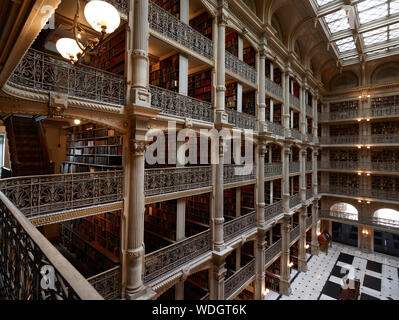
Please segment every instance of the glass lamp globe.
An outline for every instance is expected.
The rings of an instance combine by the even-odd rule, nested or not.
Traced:
[[[99,32],[105,31],[107,33],[111,33],[115,31],[118,27],[120,23],[120,17],[118,12],[116,8],[110,4],[104,1],[95,0],[88,2],[84,9],[84,15],[87,21],[91,26],[95,30]]]
[[[75,40],[70,38],[60,38],[56,43],[56,48],[63,58],[70,60],[77,61],[78,59],[78,54],[82,52]]]

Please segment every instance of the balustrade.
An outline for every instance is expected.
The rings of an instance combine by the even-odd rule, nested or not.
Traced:
[[[112,300],[121,298],[121,269],[119,265],[113,268],[101,273],[87,279],[87,280],[102,296],[106,300]]]
[[[293,228],[290,232],[290,245],[296,241],[299,236],[300,232],[300,227],[298,224],[297,226]]]
[[[313,110],[312,106],[308,105],[306,105],[306,114],[310,116],[313,116]]]
[[[300,109],[300,102],[299,98],[291,94],[290,93],[289,100],[290,104],[297,108],[298,109]]]
[[[290,175],[292,173],[299,173],[300,171],[300,163],[296,161],[297,162],[289,162],[289,171]]]
[[[266,126],[266,130],[271,133],[279,136],[284,137],[284,131],[283,127],[279,124],[274,122],[265,121]]]
[[[277,216],[283,212],[282,201],[279,201],[270,205],[266,205],[264,209],[265,221],[272,219]]]
[[[232,276],[225,280],[224,286],[225,294],[225,299],[228,299],[239,289],[255,276],[255,259],[252,259],[250,262],[239,270],[235,272]]]
[[[279,240],[274,243],[269,247],[265,250],[265,265],[269,264],[277,255],[281,253],[282,247],[282,243],[280,238]]]
[[[306,200],[308,200],[312,198],[313,196],[313,190],[311,189],[306,189]]]
[[[228,117],[228,122],[234,125],[236,128],[245,129],[255,130],[256,128],[256,118],[253,116],[242,112],[238,112],[230,108],[226,109],[226,111]]]
[[[274,162],[276,163],[265,163],[264,168],[264,177],[267,178],[271,177],[280,176],[282,175],[282,163]]]
[[[234,238],[255,227],[256,225],[256,214],[257,213],[253,212],[234,219],[230,221],[225,223],[223,227],[224,229],[224,238],[225,242],[229,241]]]
[[[300,193],[297,193],[297,194],[290,196],[289,200],[289,204],[290,208],[292,208],[298,205],[301,201],[300,197]]]
[[[247,181],[256,179],[256,165],[254,164],[242,165],[233,165],[235,164],[227,165],[228,164],[224,165],[224,184],[234,183],[236,182]]]
[[[265,78],[265,89],[267,94],[270,94],[275,96],[278,98],[283,99],[283,88],[279,85],[273,81],[267,78]]]
[[[256,69],[251,66],[247,64],[243,61],[239,59],[228,51],[225,51],[225,65],[228,70],[243,78],[248,81],[252,82],[254,84],[258,83],[257,82],[257,74]]]

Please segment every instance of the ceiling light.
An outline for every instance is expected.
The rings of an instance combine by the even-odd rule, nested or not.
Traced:
[[[367,173],[367,176],[370,176],[370,173]]]
[[[78,60],[79,55],[83,52],[80,48],[75,40],[70,38],[60,38],[56,43],[56,48],[63,58],[67,59],[74,62]]]
[[[363,201],[359,200],[358,199],[358,203],[361,203]]]
[[[96,0],[88,2],[84,9],[84,15],[87,21],[91,26],[95,30],[99,32],[104,32],[108,34],[114,32],[118,27],[120,23],[120,17],[118,12],[116,8],[110,4],[104,1],[99,1]]]
[[[79,125],[81,122],[81,120],[77,119],[75,119],[74,122],[74,124]]]

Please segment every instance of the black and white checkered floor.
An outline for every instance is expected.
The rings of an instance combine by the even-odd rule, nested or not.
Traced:
[[[322,252],[317,256],[309,256],[308,263],[308,271],[305,273],[292,270],[291,275],[291,284],[292,294],[289,296],[279,296],[279,294],[273,292],[269,292],[266,297],[267,300],[273,300],[277,299],[286,300],[335,300],[339,299],[341,286],[343,277],[355,278],[360,280],[360,300],[399,300],[399,258],[377,253],[368,254],[362,252],[356,248],[337,243],[333,243],[332,248],[329,248],[328,255]],[[348,276],[346,270],[351,269]]]

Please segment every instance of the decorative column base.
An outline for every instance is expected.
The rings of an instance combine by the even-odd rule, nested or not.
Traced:
[[[311,254],[314,255],[318,255],[320,250],[319,249],[319,244],[317,243],[318,244],[311,243]]]
[[[280,288],[280,294],[283,295],[289,296],[292,292],[291,285],[290,287],[290,282],[285,280],[280,279],[280,284],[279,282]]]
[[[307,261],[302,259],[298,259],[298,271],[301,272],[307,272]]]
[[[143,286],[138,290],[134,292],[132,292],[126,291],[126,300],[152,300],[156,297],[157,293],[150,288],[148,287]]]

